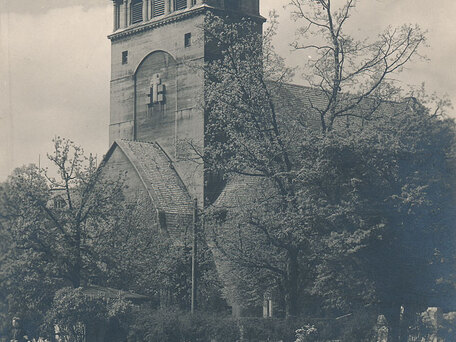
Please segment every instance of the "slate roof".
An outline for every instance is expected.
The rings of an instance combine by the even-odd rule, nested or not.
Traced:
[[[325,94],[320,90],[314,88],[288,83],[278,83],[269,82],[268,86],[275,90],[272,94],[274,98],[274,102],[279,109],[291,108],[296,109],[309,109],[312,105],[319,108],[323,107],[326,103],[325,98]]]
[[[320,129],[321,124],[319,114],[314,108],[324,109],[328,102],[327,97],[323,91],[318,89],[300,85],[285,83],[280,83],[268,82],[268,88],[273,99],[278,118],[284,126],[288,125],[287,129],[292,130],[295,122],[287,119],[301,115],[305,117],[306,125],[310,128]],[[250,189],[264,187],[265,178],[244,176],[238,175],[231,178],[213,205],[218,208],[227,208],[239,205],[246,201],[251,194]],[[377,113],[390,113],[414,110],[417,103],[415,98],[407,98],[403,102],[387,101],[383,101],[376,110]],[[372,108],[373,100],[368,98],[360,103],[352,112],[356,114]]]
[[[320,126],[320,118],[315,108],[324,109],[328,102],[327,96],[322,90],[305,86],[293,84],[268,82],[268,86],[271,92],[278,115],[296,114],[300,114],[304,115],[309,126]],[[391,113],[395,111],[402,111],[411,110],[416,103],[416,99],[410,98],[406,98],[403,102],[387,101],[383,101],[376,110],[377,113]],[[350,112],[354,114],[360,113],[371,110],[373,106],[373,99],[366,98]],[[349,102],[353,97],[348,94],[340,94],[346,97]]]
[[[257,192],[252,192],[251,189],[260,190],[265,184],[266,179],[261,177],[255,177],[239,175],[231,177],[231,178],[215,202],[214,201],[213,207],[219,209],[227,209],[234,208],[244,203],[249,200],[249,197],[257,196]]]
[[[170,158],[160,146],[156,143],[137,142],[122,140],[118,140],[113,144],[118,146],[125,154],[137,172],[157,209],[158,210],[166,213],[183,214],[192,215],[192,200],[183,182],[177,173]]]

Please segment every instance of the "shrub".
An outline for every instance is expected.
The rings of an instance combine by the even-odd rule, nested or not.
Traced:
[[[317,330],[315,326],[313,325],[308,325],[310,324],[306,325],[302,328],[297,330],[296,333],[296,342],[304,342],[315,341],[315,338],[317,334]]]
[[[136,339],[141,341],[152,342],[172,341],[179,342],[205,342],[215,340],[218,342],[232,342],[240,339],[239,329],[235,320],[230,317],[213,315],[199,312],[193,315],[176,308],[165,308],[156,310],[142,310],[133,328]]]
[[[246,319],[241,319],[239,323],[241,327],[243,339],[249,342],[278,341],[291,342],[295,342],[295,331],[299,328],[299,324],[294,320],[273,319],[253,318],[244,318]]]
[[[372,329],[375,322],[367,315],[354,315],[339,320],[331,319],[319,319],[297,318],[288,320],[272,318],[267,319],[261,318],[247,318],[235,319],[230,316],[221,316],[216,314],[199,312],[193,315],[177,308],[156,309],[142,310],[135,321],[133,329],[137,341],[152,342],[166,341],[181,342],[207,342],[211,341],[222,342],[232,342],[239,341],[242,336],[244,342],[276,342],[281,341],[285,342],[336,341],[350,342],[355,341],[363,342],[372,341]]]
[[[128,327],[133,308],[131,304],[121,298],[108,300],[101,298],[95,298],[85,295],[83,288],[63,288],[56,293],[51,307],[47,314],[45,325],[48,335],[53,335],[54,331],[54,325],[57,325],[62,338],[68,338],[71,342],[84,341],[87,331],[96,331],[100,328],[104,327],[108,327],[107,336],[111,342],[123,341]]]
[[[58,291],[55,296],[52,306],[48,313],[47,322],[50,331],[55,324],[58,324],[61,334],[73,341],[82,341],[84,338],[84,326],[94,326],[104,324],[108,316],[106,305],[102,300],[86,297],[81,288],[75,289],[69,288],[65,288]]]

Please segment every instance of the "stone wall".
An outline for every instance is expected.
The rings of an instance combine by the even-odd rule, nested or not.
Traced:
[[[170,158],[192,197],[197,198],[201,206],[205,201],[205,187],[209,178],[205,180],[204,168],[201,162],[195,162],[204,147],[204,75],[202,69],[204,62],[211,57],[212,48],[205,46],[203,30],[206,14],[215,7],[228,13],[239,13],[248,15],[259,16],[259,0],[197,0],[194,6],[189,2],[187,9],[176,11],[165,11],[165,15],[152,18],[145,15],[144,20],[135,24],[115,25],[115,32],[109,36],[112,42],[111,69],[111,90],[109,138],[111,145],[115,140],[122,139],[147,142],[158,142]],[[159,79],[163,97],[158,103],[150,104],[151,85],[155,77]],[[124,2],[115,6],[115,15],[129,4]],[[148,2],[144,2],[147,14]],[[121,19],[126,14],[120,13]],[[216,11],[219,15],[224,13]]]
[[[176,168],[192,196],[198,198],[199,203],[203,203],[203,188],[204,184],[202,167],[193,162],[189,162],[194,156],[188,157],[182,150],[182,146],[190,143],[201,150],[203,146],[204,116],[202,106],[198,106],[202,96],[204,82],[202,73],[197,70],[204,61],[204,47],[201,28],[204,20],[204,14],[190,14],[181,18],[169,18],[169,22],[161,23],[152,29],[132,33],[124,37],[112,39],[111,117],[110,124],[110,143],[117,139],[158,142],[173,161]],[[165,88],[165,102],[149,107],[149,79],[156,74],[161,74]],[[128,62],[122,65],[122,54],[128,51]],[[190,45],[185,46],[185,34],[191,34]]]

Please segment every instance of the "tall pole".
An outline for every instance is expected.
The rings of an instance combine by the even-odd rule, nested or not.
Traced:
[[[194,314],[197,304],[197,270],[197,246],[198,224],[198,206],[197,199],[194,199],[193,217],[192,242],[192,281],[191,304],[191,313]]]

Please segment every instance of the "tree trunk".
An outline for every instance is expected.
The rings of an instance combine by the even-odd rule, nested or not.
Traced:
[[[81,287],[81,268],[79,265],[75,265],[71,274],[71,280],[73,288],[76,288],[74,289]]]
[[[392,304],[392,306],[384,309],[384,314],[387,320],[388,326],[388,342],[400,342],[400,327],[401,309],[401,305],[399,304]]]
[[[286,318],[290,318],[298,315],[298,252],[294,249],[290,249],[287,253],[287,276],[285,290]]]
[[[80,225],[78,225],[75,240],[75,246],[76,252],[75,250],[76,256],[75,254],[76,261],[74,267],[74,279],[73,284],[74,288],[79,288],[81,285],[81,273],[83,262],[82,263],[81,246],[81,229]]]

